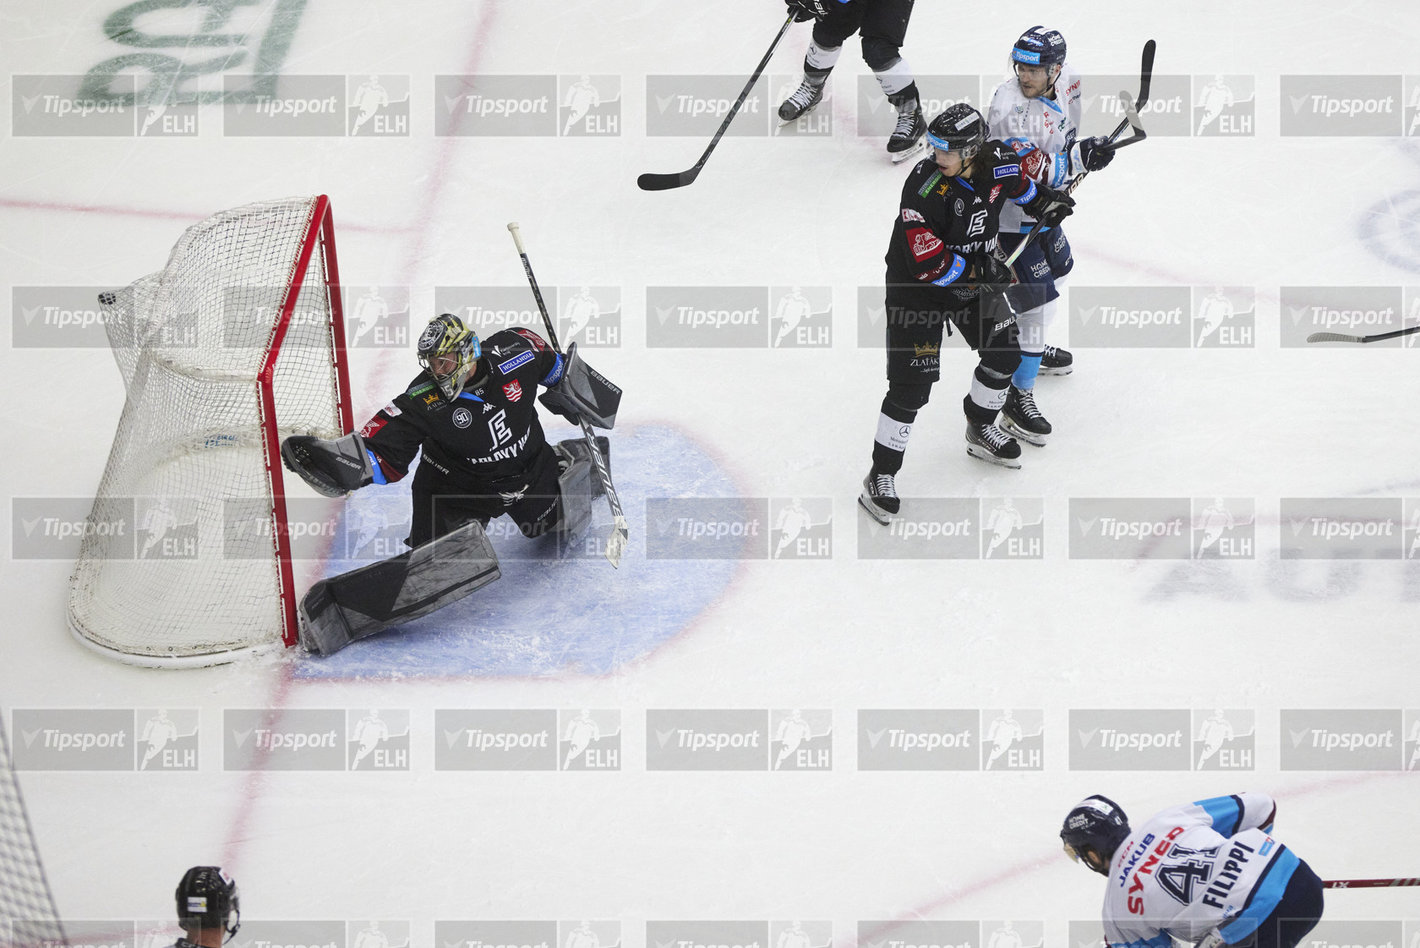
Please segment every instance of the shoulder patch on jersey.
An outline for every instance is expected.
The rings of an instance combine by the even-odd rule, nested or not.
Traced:
[[[988,198],[988,203],[994,203],[1001,192],[1002,186],[1000,183],[993,186]]]
[[[383,410],[385,414],[391,417],[398,417],[402,412],[392,400],[384,406]]]
[[[1020,175],[1020,164],[1006,164],[997,166],[993,171],[993,177],[999,179]]]
[[[539,335],[525,328],[516,328],[513,331],[529,343],[537,351],[541,351],[546,348],[546,343]]]
[[[912,254],[916,260],[923,261],[935,255],[943,246],[942,240],[929,230],[925,228],[912,228],[907,233],[907,237]]]
[[[913,222],[913,221],[925,223],[925,219],[920,213],[913,209],[909,208],[903,208],[901,214],[903,222]]]
[[[432,380],[425,382],[413,384],[407,391],[407,394],[411,397],[418,397],[435,388],[435,384]]]
[[[534,351],[524,351],[518,355],[497,365],[498,371],[503,374],[508,374],[515,370],[519,367],[531,361],[536,357]]]
[[[918,190],[919,196],[926,197],[929,195],[932,189],[943,176],[943,174],[939,169],[930,176],[924,185]]]

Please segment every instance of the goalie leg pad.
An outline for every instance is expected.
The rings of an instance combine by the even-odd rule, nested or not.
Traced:
[[[571,442],[563,442],[557,446],[559,454],[569,461],[559,474],[558,517],[556,531],[564,537],[575,537],[581,534],[590,522],[592,515],[593,484],[596,480],[592,462],[586,457],[574,458],[560,449]]]
[[[567,351],[563,378],[555,385],[545,390],[539,399],[548,410],[567,418],[575,423],[583,418],[593,426],[605,429],[613,429],[622,393],[620,388],[595,371],[582,360],[574,342]]]
[[[575,438],[562,441],[554,446],[561,455],[573,461],[583,460],[592,466],[591,489],[592,499],[604,496],[605,488],[600,479],[595,473],[594,467],[585,438]],[[596,436],[594,439],[609,476],[612,471],[609,439],[605,436]]]
[[[500,578],[497,557],[480,523],[474,521],[400,555],[317,582],[300,602],[299,640],[309,652],[327,656],[355,641],[431,613]]]

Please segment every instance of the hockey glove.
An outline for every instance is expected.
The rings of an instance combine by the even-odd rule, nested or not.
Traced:
[[[285,467],[298,475],[317,492],[328,497],[342,497],[347,493],[373,482],[373,465],[360,434],[352,433],[334,441],[329,441],[309,436],[291,436],[282,441],[281,454]]]
[[[594,427],[613,429],[622,392],[620,388],[590,367],[581,359],[574,341],[567,350],[563,377],[558,383],[546,389],[539,397],[539,402],[550,411],[560,415],[575,425],[584,419]]]
[[[794,23],[820,19],[827,15],[826,0],[786,0],[787,11],[794,14]]]
[[[977,284],[983,293],[1002,293],[1012,282],[1012,272],[1003,261],[990,252],[971,254],[968,260],[971,270],[970,282]]]
[[[1114,155],[1113,145],[1105,137],[1093,137],[1079,141],[1075,147],[1078,151],[1075,157],[1075,165],[1091,172],[1102,170],[1110,163]]]
[[[1038,185],[1036,196],[1022,206],[1027,213],[1047,227],[1059,226],[1063,219],[1073,213],[1074,200],[1066,192]]]

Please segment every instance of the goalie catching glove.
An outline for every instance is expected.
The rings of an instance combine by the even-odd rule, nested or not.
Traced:
[[[373,482],[373,462],[361,436],[357,433],[353,433],[332,441],[309,436],[291,436],[282,441],[281,454],[285,467],[299,476],[316,491],[327,497],[341,497],[350,492]]]
[[[577,345],[574,341],[567,349],[563,377],[558,383],[548,388],[538,398],[545,408],[575,424],[584,419],[594,427],[613,429],[622,393],[621,389],[586,364],[577,353]]]

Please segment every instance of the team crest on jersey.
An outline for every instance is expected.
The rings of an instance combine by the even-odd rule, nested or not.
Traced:
[[[466,408],[461,406],[454,411],[451,419],[454,425],[459,428],[464,429],[468,428],[472,423],[473,418],[472,413]]]
[[[913,221],[925,223],[924,217],[918,212],[910,208],[904,208],[902,211],[902,218],[903,222],[913,222]]]
[[[974,212],[971,216],[969,222],[966,236],[971,237],[984,233],[986,220],[988,213],[988,209],[982,209]]]
[[[919,261],[933,256],[942,246],[942,241],[929,230],[922,228],[915,228],[908,232],[908,237],[913,255]]]
[[[503,391],[508,400],[512,402],[516,402],[520,400],[523,394],[519,380],[514,380],[503,385]]]
[[[961,198],[957,198],[954,206],[955,210],[955,214],[958,218],[963,215],[965,207],[963,200]]]

